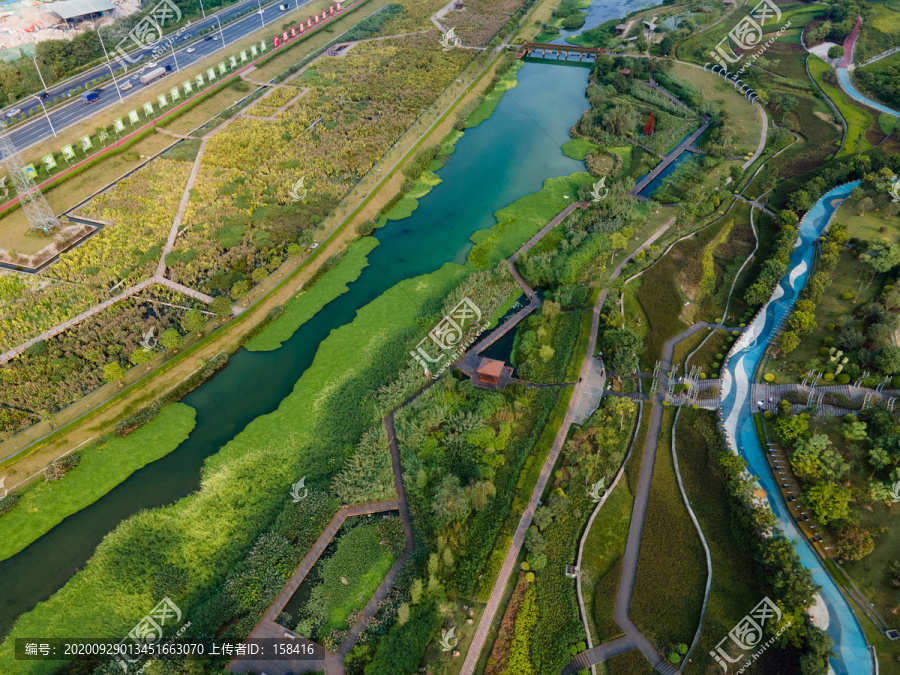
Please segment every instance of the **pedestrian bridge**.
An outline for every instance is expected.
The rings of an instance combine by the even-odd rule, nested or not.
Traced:
[[[610,54],[609,49],[577,46],[577,45],[526,42],[519,46],[516,57],[520,59],[526,57],[532,56],[533,50],[541,50],[541,57],[546,57],[547,53],[555,53],[557,60],[563,53],[567,59],[570,54],[577,54],[580,61],[586,57],[595,59],[598,54]]]

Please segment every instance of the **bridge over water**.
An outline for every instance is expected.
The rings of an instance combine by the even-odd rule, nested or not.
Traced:
[[[559,59],[560,55],[564,54],[566,59],[572,54],[578,54],[580,61],[586,57],[595,58],[601,54],[611,55],[611,52],[605,48],[600,48],[584,47],[575,45],[542,43],[532,42],[526,42],[519,46],[516,56],[518,59],[531,56],[534,50],[541,50],[541,56],[545,57],[548,52],[556,54],[556,58]]]

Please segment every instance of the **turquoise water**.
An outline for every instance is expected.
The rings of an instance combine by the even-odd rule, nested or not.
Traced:
[[[584,10],[586,14],[586,20],[582,28],[575,30],[567,30],[561,29],[559,38],[552,40],[552,44],[565,44],[565,38],[596,27],[612,19],[622,18],[644,7],[650,7],[657,3],[640,0],[625,0],[619,3],[599,0],[593,0],[590,6]]]
[[[846,68],[836,68],[837,76],[845,92],[852,98],[884,113],[900,118],[900,112],[888,107],[883,104],[876,102],[860,93],[853,85],[848,72]]]
[[[390,222],[375,233],[381,244],[369,254],[369,265],[343,295],[333,301],[299,329],[280,349],[269,352],[238,351],[218,374],[182,400],[197,410],[196,426],[187,440],[169,455],[144,467],[95,503],[68,518],[18,554],[0,562],[0,636],[6,636],[16,618],[56,592],[89,559],[105,534],[139,510],[168,505],[198,489],[202,462],[240,432],[251,420],[275,410],[312,362],[319,345],[335,329],[352,321],[357,311],[399,281],[434,271],[449,262],[464,262],[475,231],[495,225],[494,211],[541,189],[546,179],[585,170],[583,163],[564,156],[560,148],[569,138],[569,129],[587,106],[584,93],[589,72],[580,68],[552,68],[526,63],[518,73],[518,87],[504,94],[493,116],[476,128],[465,131],[449,161],[438,173],[443,182],[419,200],[419,208],[407,219]]]
[[[839,205],[860,182],[856,181],[834,189],[821,198],[809,212],[800,226],[798,244],[790,258],[790,271],[778,284],[772,300],[766,305],[737,342],[724,373],[722,404],[725,430],[730,439],[736,439],[741,453],[768,496],[772,509],[787,537],[797,543],[796,549],[804,566],[813,571],[814,582],[822,587],[820,594],[829,613],[828,633],[834,641],[834,651],[838,653],[830,662],[836,675],[854,675],[871,672],[870,658],[863,633],[848,603],[824,568],[820,560],[791,518],[772,475],[757,436],[752,417],[755,402],[750,399],[750,386],[753,376],[771,338],[790,312],[799,292],[805,285],[815,251],[813,243],[825,228]]]

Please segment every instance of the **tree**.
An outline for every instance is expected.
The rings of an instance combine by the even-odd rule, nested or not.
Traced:
[[[776,429],[785,444],[793,446],[796,441],[806,437],[808,433],[808,424],[809,416],[805,412],[801,414],[780,419],[776,423]]]
[[[175,352],[184,345],[184,337],[175,329],[170,327],[161,334],[159,341],[167,352],[171,349]]]
[[[435,490],[432,508],[438,521],[455,521],[462,520],[467,517],[471,510],[468,492],[460,486],[460,481],[458,477],[452,474],[447,474]]]
[[[846,421],[841,428],[841,433],[845,440],[852,441],[861,441],[866,439],[867,435],[866,431],[867,425],[863,422],[850,415],[854,419]]]
[[[874,541],[869,531],[856,525],[848,525],[840,534],[838,538],[838,546],[841,556],[845,560],[860,560],[866,556],[874,550]]]
[[[147,370],[151,369],[149,363],[153,358],[155,356],[153,351],[140,347],[139,347],[130,353],[129,358],[130,362],[134,365],[147,364]]]
[[[829,48],[827,54],[830,59],[839,59],[843,57],[845,53],[845,51],[843,47],[839,45],[834,45]]]
[[[182,324],[184,330],[191,332],[196,331],[198,337],[200,337],[202,328],[205,326],[206,320],[202,312],[198,309],[191,309],[185,314]]]
[[[106,363],[103,372],[103,377],[106,382],[119,382],[119,387],[123,386],[121,379],[125,376],[125,371],[117,361]]]
[[[800,335],[810,333],[816,326],[815,317],[814,313],[805,311],[794,311],[788,322],[789,327]]]
[[[884,374],[889,375],[900,373],[900,347],[891,345],[883,348],[875,355],[875,363]]]
[[[249,290],[249,286],[248,282],[243,280],[236,282],[232,287],[231,292],[231,296],[235,301],[239,300],[247,296]]]
[[[833,521],[845,518],[849,511],[850,490],[842,485],[839,485],[829,481],[820,481],[804,492],[801,497],[803,503],[813,511],[818,521],[825,525]]]
[[[668,55],[671,51],[674,46],[674,36],[670,33],[666,33],[661,41],[660,40],[659,47],[660,53],[664,55]]]
[[[219,319],[223,319],[231,313],[232,306],[228,299],[223,296],[219,296],[213,299],[210,305],[210,309]]]
[[[896,466],[900,460],[900,436],[894,435],[880,436],[874,441],[869,449],[869,463],[877,470],[884,469],[890,466]]]
[[[869,197],[865,197],[859,202],[858,206],[860,215],[863,216],[865,215],[866,211],[873,209],[874,204],[873,200]]]
[[[872,269],[875,273],[884,273],[889,271],[900,263],[900,245],[891,242],[881,241],[877,241],[872,244],[869,253],[862,258]]]
[[[547,362],[554,356],[555,352],[551,346],[547,345],[542,345],[539,351],[540,358],[545,362]]]
[[[782,353],[786,355],[798,347],[800,343],[800,338],[797,332],[793,330],[783,332],[778,343]]]

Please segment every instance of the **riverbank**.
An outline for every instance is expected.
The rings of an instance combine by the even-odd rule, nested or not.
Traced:
[[[341,465],[331,452],[364,428],[372,406],[347,405],[347,396],[371,399],[371,391],[390,379],[398,359],[406,359],[409,326],[418,326],[426,300],[445,297],[465,276],[478,270],[473,264],[464,262],[472,243],[456,244],[466,228],[470,233],[489,219],[498,233],[517,235],[519,231],[485,213],[474,219],[465,212],[452,217],[430,195],[408,221],[394,221],[378,233],[383,245],[376,248],[355,287],[374,275],[390,287],[375,300],[361,307],[355,303],[372,292],[364,288],[344,294],[320,316],[340,322],[345,315],[350,323],[334,328],[325,323],[307,322],[273,357],[300,359],[298,348],[311,338],[310,325],[326,335],[309,366],[304,368],[300,381],[284,380],[289,369],[281,368],[277,378],[259,383],[259,368],[253,378],[253,393],[259,385],[289,390],[276,411],[253,420],[217,454],[206,461],[200,492],[165,509],[156,509],[125,523],[99,548],[93,561],[49,601],[23,617],[16,631],[53,624],[63,601],[66,607],[82,606],[74,598],[100,587],[104,566],[94,561],[126,553],[113,543],[159,521],[180,534],[164,546],[178,559],[183,546],[191,546],[192,584],[195,592],[228,567],[254,538],[257,528],[248,525],[279,506],[283,486],[306,474],[308,486],[328,479]],[[527,124],[534,139],[520,148],[521,130],[510,124],[472,130],[466,143],[503,142],[503,149],[493,160],[505,166],[523,164],[529,153],[543,153],[553,144],[558,157],[548,162],[530,162],[531,170],[518,173],[519,180],[510,185],[492,186],[481,178],[475,181],[494,202],[507,203],[510,192],[530,193],[543,174],[579,164],[563,156],[558,147],[568,138],[569,122],[559,118],[559,110],[542,112],[539,122],[512,103],[508,107],[517,124]],[[389,252],[394,260],[431,265],[435,264],[422,258],[422,236],[431,241],[431,250],[463,259],[459,264],[445,264],[424,276],[409,276],[394,284],[397,266],[382,257]],[[590,177],[583,173],[575,178],[552,178],[544,202],[555,215]],[[445,169],[473,181],[475,167],[497,174],[480,151],[454,155],[453,164]],[[556,84],[569,90],[567,105],[576,116],[583,105],[584,72],[567,68],[567,76],[580,84],[573,90],[565,80]],[[226,369],[212,382],[224,386],[245,368],[243,352],[234,358],[236,370]],[[243,406],[255,397],[245,382],[233,388]],[[537,67],[530,71],[531,87],[544,86],[547,75]],[[457,224],[456,229],[434,228],[435,213]],[[451,205],[478,212],[484,207],[454,197]],[[420,233],[403,231],[416,219],[427,225]],[[101,606],[107,606],[120,591],[106,588]],[[242,476],[265,476],[264,482],[254,479],[249,494]],[[498,248],[504,248],[509,237],[497,236]],[[201,545],[196,537],[216,533]],[[547,128],[554,129],[555,140],[546,137]],[[209,397],[201,387],[197,397]],[[510,150],[523,153],[519,160]],[[231,486],[236,479],[245,487]],[[101,611],[97,606],[82,611]],[[271,473],[271,466],[284,467]]]

